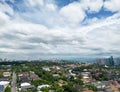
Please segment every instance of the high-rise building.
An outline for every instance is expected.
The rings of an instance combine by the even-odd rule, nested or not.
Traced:
[[[114,59],[114,63],[117,67],[118,66],[120,65],[120,58],[116,58]]]
[[[109,59],[108,57],[108,65],[110,66],[114,66],[114,60],[112,55]]]
[[[113,56],[112,56],[108,58],[104,58],[98,59],[96,60],[98,65],[102,65],[113,66],[115,65],[114,61]]]

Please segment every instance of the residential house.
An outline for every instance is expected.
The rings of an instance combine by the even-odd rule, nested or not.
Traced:
[[[6,77],[10,77],[11,76],[11,72],[3,72],[3,76]]]
[[[46,71],[51,71],[49,67],[43,67],[42,69]]]
[[[25,83],[21,83],[21,84],[20,87],[21,85],[21,90],[34,89],[34,85],[29,84],[31,83],[23,82]]]
[[[39,80],[40,79],[38,75],[34,74],[31,74],[30,77],[31,80]]]
[[[47,88],[45,87],[49,88],[51,86],[47,84],[43,84],[45,85],[41,85],[37,87],[38,92],[41,92],[42,87],[43,88]]]

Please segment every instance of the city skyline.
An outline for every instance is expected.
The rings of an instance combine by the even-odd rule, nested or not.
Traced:
[[[119,0],[0,0],[0,58],[4,58],[6,57],[10,59],[43,58],[47,58],[51,57],[55,58],[78,57],[105,57],[112,56],[119,57],[120,51],[120,42],[119,44],[120,38],[120,2]]]

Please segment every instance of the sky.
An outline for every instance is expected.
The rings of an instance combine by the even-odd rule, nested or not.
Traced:
[[[29,59],[48,58],[56,58],[77,57],[99,57],[110,56],[112,55],[116,57],[119,57],[120,53],[120,0],[0,0],[0,58],[19,59],[24,59],[31,58]]]

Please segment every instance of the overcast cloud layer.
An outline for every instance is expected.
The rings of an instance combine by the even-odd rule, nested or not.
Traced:
[[[79,57],[87,56],[91,57],[98,56],[108,56],[112,55],[115,56],[119,56],[120,52],[120,0],[70,0],[66,0],[66,2],[63,0],[0,0],[0,57],[3,58],[3,57],[7,57],[11,59],[22,59],[30,57],[31,58],[38,58],[42,56],[45,58],[46,56],[57,55],[60,57],[62,57],[66,55],[69,56],[81,56]]]

